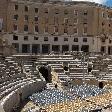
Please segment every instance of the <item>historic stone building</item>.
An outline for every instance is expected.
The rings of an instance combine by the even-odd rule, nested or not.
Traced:
[[[5,1],[0,0],[0,6],[1,4],[0,9],[0,15],[1,21],[3,18],[3,27],[2,31],[6,32],[8,33],[3,36],[8,39],[8,43],[15,46],[15,47],[19,53],[48,53],[52,51],[60,52],[71,51],[76,51],[97,52],[104,52],[110,54],[112,54],[112,40],[111,36],[112,32],[112,9],[108,7],[94,3],[88,2],[81,2],[71,1],[67,2],[54,0],[10,0],[3,0]]]

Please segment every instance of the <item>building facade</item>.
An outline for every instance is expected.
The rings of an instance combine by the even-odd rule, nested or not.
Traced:
[[[17,52],[22,53],[48,53],[52,51],[60,52],[71,51],[75,51],[96,52],[104,52],[110,54],[111,54],[111,44],[112,24],[112,9],[95,3],[87,2],[76,2],[72,1],[66,2],[61,1],[43,0],[38,1],[34,0],[9,0],[5,9],[6,15],[7,16],[3,16],[3,31],[8,33],[7,34],[3,36],[7,39],[9,44],[14,46],[17,50]],[[105,42],[101,42],[103,37],[104,37]],[[1,3],[3,1],[1,0],[0,0]]]

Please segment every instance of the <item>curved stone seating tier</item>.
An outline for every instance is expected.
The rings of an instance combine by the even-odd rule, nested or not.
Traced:
[[[4,86],[1,88],[0,89],[0,99],[1,99],[7,95],[11,92],[20,87],[23,85],[36,80],[36,78],[32,79],[34,78],[28,78],[26,79],[25,79],[13,82],[9,84]]]
[[[15,86],[14,88],[8,89],[10,90],[12,89],[12,91],[6,96],[2,99],[1,104],[1,105],[5,112],[12,112],[15,107],[16,109],[19,105],[21,100],[23,100],[29,96],[30,95],[36,92],[37,91],[38,91],[45,87],[45,83],[47,83],[42,81],[43,80],[37,79],[35,80],[31,79],[31,80],[24,82],[21,83]]]

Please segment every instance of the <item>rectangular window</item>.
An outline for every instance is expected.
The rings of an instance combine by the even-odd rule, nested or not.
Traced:
[[[38,40],[39,37],[34,36],[34,40]]]
[[[87,42],[87,38],[83,38],[83,42]]]
[[[35,32],[38,32],[38,26],[36,24],[35,28]]]
[[[54,28],[54,32],[57,33],[58,33],[58,26],[55,26]]]
[[[112,43],[112,40],[110,39],[109,38],[109,43]]]
[[[39,17],[35,16],[35,22],[38,22],[38,18]]]
[[[103,11],[102,13],[102,17],[104,18],[105,17],[105,13]]]
[[[64,41],[68,41],[68,38],[64,38]]]
[[[77,34],[78,32],[76,27],[74,27],[74,33]]]
[[[85,17],[87,14],[87,10],[85,10],[84,13]]]
[[[74,15],[77,16],[78,15],[78,11],[76,10],[74,10]]]
[[[68,18],[64,18],[64,23],[67,24],[68,22]]]
[[[24,18],[25,21],[28,21],[28,15],[25,15]]]
[[[67,27],[64,28],[64,33],[68,33]]]
[[[24,31],[28,32],[28,25],[24,25]]]
[[[14,24],[13,26],[13,30],[16,31],[18,30],[18,26]]]
[[[18,40],[18,36],[14,35],[13,36],[13,40]]]
[[[48,13],[48,9],[46,7],[44,10],[45,13]]]
[[[28,40],[28,36],[24,36],[24,40],[27,41]]]
[[[28,6],[25,6],[25,12],[28,12]]]
[[[68,14],[68,10],[66,8],[64,11],[64,14],[68,15],[66,14]]]
[[[86,34],[87,34],[87,27],[84,27],[84,29],[83,33]]]
[[[18,5],[15,5],[15,9],[17,12],[18,8]]]
[[[79,45],[72,45],[72,51],[79,51]]]
[[[13,18],[14,20],[18,20],[18,15],[17,14],[13,16],[15,17]]]
[[[55,9],[55,14],[59,14],[59,9]]]
[[[44,37],[44,41],[48,41],[48,37]]]
[[[105,53],[106,51],[106,47],[105,46],[101,46],[101,52]]]
[[[38,13],[38,8],[35,8],[35,13]]]
[[[87,19],[83,19],[83,24],[87,24]]]
[[[101,42],[104,43],[105,43],[105,38],[101,38]]]
[[[74,24],[77,24],[78,23],[78,19],[76,18],[74,18]]]
[[[78,42],[78,38],[74,38],[74,42]]]
[[[54,37],[54,41],[58,41],[58,37]]]

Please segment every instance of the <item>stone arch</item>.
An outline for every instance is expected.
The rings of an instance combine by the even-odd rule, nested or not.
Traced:
[[[40,66],[42,67],[39,67],[38,71],[39,69],[39,71],[45,79],[47,83],[48,81],[50,83],[52,78],[51,77],[51,72],[49,68],[45,66]]]
[[[103,82],[99,82],[99,88],[103,89],[104,85]]]

